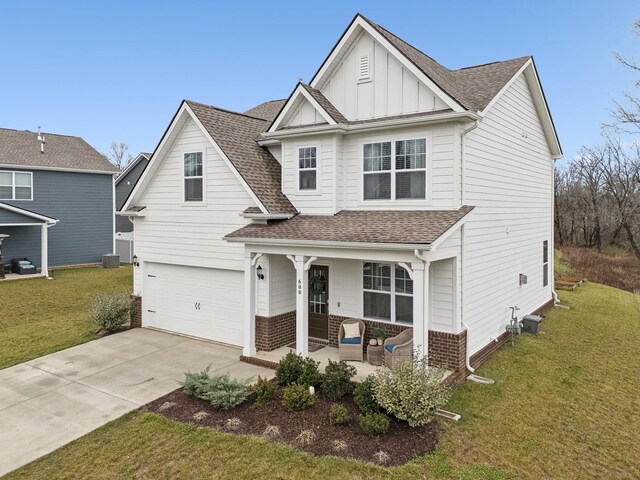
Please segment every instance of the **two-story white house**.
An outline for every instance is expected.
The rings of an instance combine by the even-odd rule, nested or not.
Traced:
[[[562,152],[532,57],[525,57],[455,70],[450,70],[365,17],[357,14],[308,84],[298,83],[288,99],[266,102],[242,114],[185,100],[180,106],[155,151],[150,164],[121,211],[135,222],[136,263],[133,287],[141,325],[243,347],[246,358],[295,342],[297,351],[306,356],[309,340],[336,346],[339,324],[346,318],[363,319],[368,328],[382,325],[390,335],[411,327],[414,346],[440,364],[464,376],[469,366],[477,366],[505,341],[512,306],[519,306],[518,314],[540,313],[553,304],[553,189],[554,161]]]

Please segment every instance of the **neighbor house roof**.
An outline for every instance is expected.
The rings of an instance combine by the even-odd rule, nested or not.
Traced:
[[[41,152],[41,143],[38,139],[38,133],[26,130],[22,131],[0,128],[0,166],[10,166],[47,169],[63,169],[111,173],[115,173],[119,170],[104,156],[79,137],[46,133],[42,133],[45,139],[44,148],[44,153]]]
[[[256,137],[268,127],[270,122],[263,119],[210,106],[187,100],[185,101],[210,135],[218,145],[256,196],[270,213],[298,213],[295,208],[281,190],[281,166],[266,148],[260,146],[255,142]]]
[[[254,117],[260,118],[269,121],[273,121],[287,101],[287,99],[281,99],[264,102],[244,112],[244,114]]]
[[[324,215],[298,215],[286,220],[270,221],[265,224],[250,224],[227,235],[225,239],[232,241],[252,242],[261,243],[265,241],[272,243],[282,240],[306,243],[312,242],[316,244],[342,242],[346,243],[381,244],[402,244],[429,245],[474,209],[468,205],[456,210],[404,211],[391,210],[365,211],[343,210],[332,216]]]

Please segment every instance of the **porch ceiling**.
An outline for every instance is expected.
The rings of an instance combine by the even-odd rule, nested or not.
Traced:
[[[370,211],[355,211],[343,210],[334,215],[298,215],[288,220],[272,221],[262,224],[250,224],[227,235],[225,239],[231,242],[240,242],[257,244],[279,242],[302,245],[312,243],[316,245],[345,244],[363,245],[419,247],[431,244],[471,212],[474,207],[464,206],[456,210]]]

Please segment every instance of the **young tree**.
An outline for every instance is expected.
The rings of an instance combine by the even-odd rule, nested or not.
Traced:
[[[112,141],[105,156],[120,170],[124,170],[134,157],[128,152],[128,144],[124,142],[120,142]]]

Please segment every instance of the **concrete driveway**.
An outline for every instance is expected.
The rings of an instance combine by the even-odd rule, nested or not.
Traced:
[[[245,378],[259,375],[273,377],[273,370],[238,362],[242,350],[156,331],[138,328],[87,343],[23,363],[0,371],[0,443],[2,450],[0,457],[0,476],[34,460],[118,417],[176,389],[185,371],[199,371],[212,363],[211,373],[229,373],[234,377]]]

